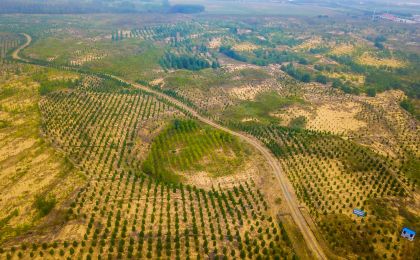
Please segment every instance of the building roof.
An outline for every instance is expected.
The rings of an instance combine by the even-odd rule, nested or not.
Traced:
[[[415,236],[416,232],[415,231],[405,227],[404,226],[403,231],[404,231],[409,234],[414,234]]]

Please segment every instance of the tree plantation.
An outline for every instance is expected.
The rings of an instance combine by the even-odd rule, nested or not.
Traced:
[[[420,240],[416,234],[420,229],[420,152],[419,118],[420,46],[419,7],[412,3],[380,0],[370,1],[250,1],[110,0],[58,1],[37,1],[17,0],[0,3],[0,62],[0,259],[110,259],[282,259],[417,260],[420,255]]]

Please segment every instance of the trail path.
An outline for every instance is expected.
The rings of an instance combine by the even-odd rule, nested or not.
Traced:
[[[188,112],[198,120],[213,127],[231,134],[241,139],[256,148],[265,158],[271,167],[275,176],[281,187],[281,191],[289,208],[291,216],[299,228],[309,248],[317,259],[328,259],[324,253],[323,250],[302,214],[299,208],[299,203],[292,186],[282,169],[280,164],[273,154],[269,150],[267,147],[254,137],[246,135],[242,133],[231,130],[215,122],[208,118],[202,116],[192,108],[188,106],[176,99],[142,85],[124,79],[113,75],[108,75],[113,78],[132,85],[133,86],[153,94],[159,97],[167,100]],[[22,34],[26,37],[27,41],[12,53],[12,57],[17,60],[28,62],[26,59],[19,56],[21,50],[22,50],[31,44],[32,38],[27,34]]]
[[[27,47],[31,44],[32,40],[32,37],[29,35],[25,33],[22,33],[23,37],[24,35],[26,39],[26,41],[23,45],[19,46],[16,50],[13,51],[12,56],[13,59],[22,61],[27,62],[29,61],[19,56],[20,51]]]

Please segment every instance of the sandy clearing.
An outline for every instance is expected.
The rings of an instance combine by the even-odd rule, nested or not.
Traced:
[[[257,48],[259,47],[254,44],[246,42],[242,42],[244,43],[239,43],[234,45],[232,48],[233,50],[238,51],[251,51],[257,49],[259,49]]]
[[[10,157],[16,156],[17,155],[27,149],[28,149],[34,145],[37,141],[36,139],[30,138],[29,139],[23,138],[19,138],[15,139],[11,142],[0,148],[0,162]]]
[[[308,50],[312,48],[314,48],[318,46],[322,43],[322,41],[321,37],[314,37],[305,41],[299,45],[294,48],[294,49],[299,50]]]
[[[364,121],[359,120],[355,117],[363,109],[357,103],[351,102],[336,104],[323,104],[314,109],[304,108],[298,105],[288,107],[287,109],[272,115],[283,119],[282,124],[287,125],[289,124],[291,120],[300,116],[305,116],[307,120],[306,128],[321,131],[327,131],[338,134],[347,133],[359,130],[367,125]]]
[[[334,55],[342,55],[351,54],[354,50],[354,46],[349,44],[341,44],[336,46],[335,46],[330,53]]]
[[[350,81],[355,84],[362,85],[365,83],[365,76],[360,74],[350,73],[340,73],[335,72],[331,73],[325,73],[327,77],[338,79],[342,79],[346,81]]]
[[[74,66],[80,66],[84,64],[89,62],[98,60],[102,59],[108,55],[104,54],[97,54],[89,53],[77,58],[70,60],[70,64]]]
[[[367,52],[364,52],[357,60],[357,62],[361,64],[370,66],[379,67],[383,66],[393,68],[400,68],[405,66],[405,63],[399,60],[392,58],[379,58],[374,56]]]
[[[212,40],[208,43],[208,47],[214,49],[216,49],[220,47],[222,43],[222,41],[221,37],[217,37],[217,38],[210,39]]]
[[[255,100],[256,96],[260,93],[268,89],[262,85],[246,85],[244,86],[229,88],[228,92],[232,97],[237,98],[241,100]]]
[[[366,126],[366,123],[355,118],[356,116],[361,110],[360,106],[354,103],[345,103],[341,106],[325,105],[318,108],[316,112],[316,116],[314,120],[310,120],[308,123],[308,128],[321,130],[322,131],[330,131],[334,133],[347,133],[350,131],[356,131],[361,128]]]

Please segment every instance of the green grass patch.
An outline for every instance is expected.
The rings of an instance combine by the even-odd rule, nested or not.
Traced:
[[[300,117],[293,118],[290,122],[288,126],[295,129],[301,129],[305,127],[307,122],[307,118],[304,116],[298,116]]]
[[[280,96],[277,92],[271,91],[267,92],[261,93],[256,97],[255,101],[245,101],[241,102],[238,106],[233,107],[224,112],[224,117],[229,120],[240,121],[245,120],[249,118],[255,119],[264,124],[273,123],[278,123],[280,119],[278,117],[274,117],[272,113],[279,111],[279,110],[296,103],[303,103],[304,101],[300,98],[296,96],[284,97]]]
[[[225,85],[229,82],[230,76],[227,74],[219,70],[205,69],[197,72],[182,70],[175,71],[165,78],[165,82],[168,87],[172,89],[190,89],[194,88],[203,90],[207,90],[212,87]]]
[[[193,89],[208,90],[213,87],[234,86],[238,86],[247,83],[254,83],[256,84],[271,77],[271,76],[262,70],[250,68],[244,69],[232,72],[226,72],[222,70],[214,69],[205,69],[198,71],[177,70],[165,77],[165,82],[167,87],[175,90],[184,89]]]
[[[103,72],[124,77],[133,81],[140,80],[150,80],[154,78],[158,70],[160,70],[160,66],[159,61],[164,54],[164,49],[149,42],[137,42],[134,40],[130,40],[123,43],[112,43],[113,46],[102,47],[105,49],[109,49],[110,54],[105,58],[86,64],[86,66],[94,70],[94,71]]]
[[[40,195],[36,197],[34,205],[37,210],[38,210],[39,214],[41,217],[45,216],[49,213],[50,213],[53,208],[54,208],[56,204],[56,200],[55,197],[51,196],[44,196]]]
[[[227,133],[208,127],[204,127],[192,120],[173,120],[169,126],[158,135],[153,142],[148,156],[142,166],[142,170],[149,175],[167,182],[181,182],[184,178],[184,172],[192,173],[190,172],[204,171],[208,173],[213,177],[217,177],[234,173],[241,165],[247,152],[237,138]]]

